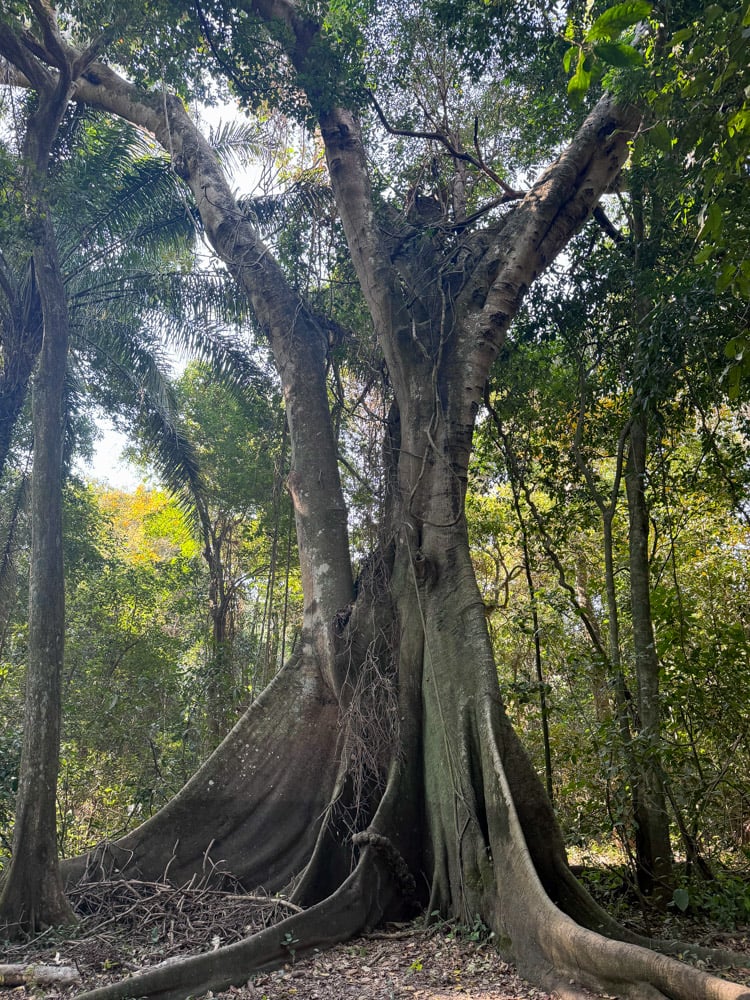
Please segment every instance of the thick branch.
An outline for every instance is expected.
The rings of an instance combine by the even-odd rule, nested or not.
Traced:
[[[483,274],[477,276],[464,293],[466,338],[463,350],[464,383],[470,391],[462,401],[463,419],[470,423],[481,401],[484,385],[507,331],[529,287],[592,214],[602,193],[609,187],[627,158],[629,140],[638,124],[639,116],[633,108],[621,108],[606,94],[590,114],[569,146],[545,172],[514,211],[486,259],[490,262]]]
[[[406,384],[402,360],[395,349],[394,340],[397,329],[408,329],[410,322],[404,304],[394,268],[374,216],[371,188],[359,123],[351,111],[337,108],[321,116],[321,128],[334,195],[356,271],[390,370],[400,385]]]
[[[289,483],[295,503],[308,625],[317,627],[350,601],[352,587],[345,508],[340,483],[325,382],[326,336],[316,319],[291,286],[246,214],[240,209],[209,145],[193,124],[179,100],[162,93],[143,93],[102,64],[96,64],[90,79],[80,79],[75,98],[119,116],[153,133],[172,158],[174,168],[191,188],[211,245],[226,263],[247,294],[259,324],[268,335],[283,386],[292,443],[292,468]],[[326,566],[325,574],[316,573],[317,566]]]
[[[20,40],[25,34],[22,28],[12,19],[5,17],[0,17],[0,26],[4,29],[0,31],[0,53],[8,62],[10,66],[22,73],[37,91],[49,90],[52,86],[53,76],[33,53],[29,51],[29,47]]]

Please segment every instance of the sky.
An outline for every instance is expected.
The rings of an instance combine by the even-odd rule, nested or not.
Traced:
[[[92,460],[88,462],[79,459],[76,464],[78,472],[87,480],[94,480],[124,491],[133,491],[145,478],[143,473],[121,456],[128,443],[127,436],[117,431],[106,417],[102,416],[96,421],[101,436],[95,443]]]

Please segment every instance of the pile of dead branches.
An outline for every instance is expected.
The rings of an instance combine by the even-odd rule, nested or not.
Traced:
[[[30,940],[9,946],[3,958],[11,964],[0,966],[0,988],[25,985],[30,989],[40,986],[61,991],[44,995],[67,998],[79,980],[100,985],[128,972],[135,972],[155,963],[227,945],[258,932],[301,909],[287,900],[260,892],[250,893],[231,875],[206,862],[203,875],[179,887],[169,882],[166,871],[159,881],[130,878],[84,878],[66,891],[80,922],[73,928],[51,928]]]
[[[207,950],[228,944],[278,922],[300,908],[283,899],[260,894],[248,894],[237,884],[228,889],[219,889],[206,878],[177,887],[165,881],[152,882],[135,879],[119,879],[82,882],[69,890],[69,898],[82,923],[78,934],[99,936],[109,926],[127,930],[133,945],[158,950],[161,959],[189,951]]]

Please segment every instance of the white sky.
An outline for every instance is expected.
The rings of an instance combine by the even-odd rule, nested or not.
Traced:
[[[94,480],[118,489],[131,492],[147,477],[121,456],[128,443],[127,436],[115,430],[110,421],[102,416],[96,420],[101,436],[95,444],[92,462],[85,462],[79,459],[76,464],[77,471],[87,480]]]

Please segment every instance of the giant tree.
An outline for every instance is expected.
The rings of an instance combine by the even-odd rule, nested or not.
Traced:
[[[596,104],[558,157],[520,197],[494,170],[494,209],[513,200],[509,211],[453,214],[451,199],[401,213],[384,185],[373,185],[356,92],[340,78],[354,56],[346,23],[326,26],[289,0],[260,0],[238,7],[201,6],[202,23],[224,67],[227,46],[239,53],[232,74],[247,91],[261,78],[280,103],[304,108],[320,129],[336,206],[390,382],[393,403],[383,431],[386,498],[380,541],[353,585],[346,517],[325,381],[328,338],[323,322],[288,282],[247,214],[238,206],[215,158],[179,99],[161,86],[158,66],[150,89],[98,61],[78,83],[75,99],[120,115],[156,135],[194,196],[207,237],[241,286],[273,353],[284,393],[292,454],[288,484],[294,503],[305,603],[304,636],[286,666],[205,765],[162,812],[96,858],[96,868],[160,876],[171,857],[170,875],[179,881],[202,866],[209,851],[248,886],[263,883],[271,892],[288,885],[307,910],[247,941],[89,993],[86,997],[180,996],[245,980],[250,971],[283,960],[285,939],[300,954],[420,905],[465,919],[480,915],[527,974],[571,997],[574,982],[633,995],[740,998],[747,991],[645,949],[601,912],[572,877],[547,797],[502,709],[484,609],[472,572],[463,506],[472,435],[490,368],[528,287],[577,231],[618,174],[639,119],[636,111],[606,95]],[[445,135],[447,156],[481,171],[484,159]],[[189,10],[177,4],[181,19],[165,46],[191,34]],[[45,39],[35,34],[31,56],[47,64]],[[87,867],[84,858],[68,867],[70,878]],[[148,76],[141,58],[132,75]]]

